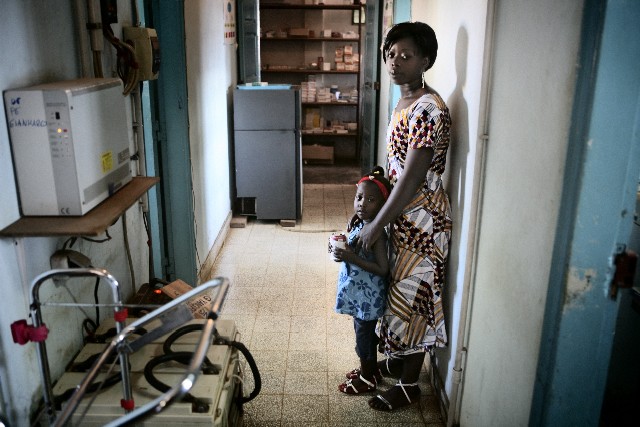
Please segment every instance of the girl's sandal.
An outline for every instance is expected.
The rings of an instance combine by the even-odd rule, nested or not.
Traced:
[[[360,378],[361,373],[361,369],[360,368],[356,368],[346,373],[345,377],[349,380],[353,380],[359,378]],[[374,375],[376,382],[377,382],[381,381],[383,376],[381,370],[376,368],[376,373],[375,371]]]
[[[406,384],[402,384],[399,380],[395,386],[399,386],[404,394],[406,401],[401,401],[396,403],[392,403],[386,398],[379,394],[373,398],[369,400],[369,406],[373,409],[383,411],[392,411],[399,408],[409,405],[419,400],[417,399],[420,395],[420,390],[417,383]],[[406,387],[416,387],[417,391],[416,395],[414,396],[414,400],[410,397],[405,388]]]
[[[357,378],[347,380],[343,383],[338,386],[338,390],[343,393],[352,395],[357,394],[375,391],[377,387],[377,382],[375,378],[373,378],[373,381],[369,381],[361,376]],[[355,384],[353,382],[359,380],[359,384],[357,383]]]
[[[390,370],[389,363],[390,358],[387,358],[384,363],[385,368],[386,372],[384,373],[380,367],[380,363],[379,363],[374,375],[375,375],[376,381],[379,382],[382,380],[383,376],[387,376],[392,377],[393,375]],[[361,373],[360,368],[356,368],[346,373],[345,377],[348,379],[355,379],[359,377]]]

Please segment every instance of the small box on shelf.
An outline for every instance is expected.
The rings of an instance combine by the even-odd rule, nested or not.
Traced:
[[[316,144],[311,145],[302,145],[302,157],[304,161],[325,163],[334,164],[334,147],[332,146]]]

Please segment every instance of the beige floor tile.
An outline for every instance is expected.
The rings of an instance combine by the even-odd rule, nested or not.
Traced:
[[[279,373],[283,378],[287,367],[287,361],[288,355],[287,351],[265,350],[252,350],[252,355],[261,373],[266,372]]]
[[[301,395],[299,396],[293,396],[288,398],[283,401],[282,415],[284,420],[292,423],[296,422],[306,426],[308,422],[328,422],[328,416],[329,406],[327,396],[307,395]]]
[[[327,375],[326,371],[308,372],[301,372],[287,371],[284,386],[284,393],[287,397],[287,401],[298,399],[308,401],[310,401],[303,396],[324,396],[326,400],[327,392]]]
[[[259,394],[256,398],[244,405],[245,412],[243,421],[249,425],[263,425],[261,424],[255,424],[256,422],[269,421],[279,422],[282,418],[282,405],[283,395],[275,395]]]
[[[326,333],[320,333],[313,335],[306,332],[300,333],[290,333],[289,344],[289,350],[303,350],[326,351]]]
[[[327,359],[324,351],[295,350],[291,350],[288,352],[287,363],[287,372],[327,372]]]

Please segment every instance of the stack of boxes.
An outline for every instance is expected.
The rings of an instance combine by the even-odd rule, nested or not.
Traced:
[[[329,88],[323,87],[322,88],[318,88],[317,93],[317,102],[328,103],[333,101],[332,93],[331,93]]]
[[[316,79],[314,75],[309,75],[307,81],[301,83],[301,102],[315,102],[317,94]]]
[[[345,45],[345,46],[336,48],[335,55],[336,71],[359,71],[359,55],[353,53],[353,45]]]

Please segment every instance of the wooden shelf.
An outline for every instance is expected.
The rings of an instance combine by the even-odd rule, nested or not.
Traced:
[[[24,217],[0,231],[0,237],[77,236],[98,236],[110,227],[119,217],[154,185],[160,180],[156,177],[134,177],[128,184],[83,216],[58,216]]]
[[[338,5],[316,5],[300,4],[278,3],[263,3],[261,2],[259,7],[262,9],[305,9],[328,10],[357,10],[365,6],[360,4]]]
[[[302,102],[303,107],[304,106],[351,106],[353,107],[358,106],[358,102]]]
[[[281,42],[288,41],[295,41],[297,42],[302,41],[306,42],[308,41],[331,42],[351,42],[355,43],[359,42],[359,38],[330,37],[261,37],[261,42],[266,41],[277,41]]]
[[[341,71],[333,70],[327,71],[315,69],[266,69],[261,71],[261,73],[268,73],[272,74],[276,73],[287,74],[352,74],[357,75],[359,72],[359,70],[351,71]]]
[[[303,131],[301,135],[302,135],[303,138],[310,137],[316,137],[320,138],[321,137],[353,137],[358,136],[358,132],[338,133],[333,132],[331,133],[319,133],[307,132]]]

